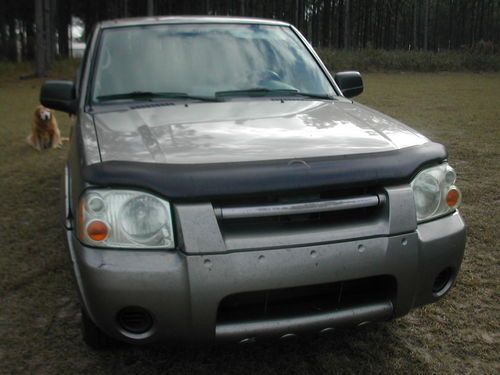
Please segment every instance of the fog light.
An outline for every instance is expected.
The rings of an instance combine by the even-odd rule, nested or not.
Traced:
[[[127,307],[119,311],[117,315],[117,321],[121,328],[126,331],[135,334],[141,334],[146,332],[152,328],[153,324],[153,320],[149,312],[145,309],[141,307],[135,306]]]
[[[451,286],[452,283],[453,271],[451,267],[449,267],[444,269],[437,275],[432,288],[433,295],[438,297],[443,295],[448,291]]]

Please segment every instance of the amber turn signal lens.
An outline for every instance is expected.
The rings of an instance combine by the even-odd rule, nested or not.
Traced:
[[[101,241],[105,240],[108,236],[108,226],[103,222],[99,220],[95,220],[95,221],[90,222],[87,227],[87,233],[88,237],[94,241]]]
[[[446,198],[447,205],[450,207],[456,207],[460,203],[461,195],[460,191],[456,188],[452,187],[448,192]]]

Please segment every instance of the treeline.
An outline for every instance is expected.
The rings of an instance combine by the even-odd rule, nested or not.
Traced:
[[[500,0],[494,0],[84,0],[0,0],[0,60],[31,60],[35,58],[36,47],[43,48],[44,59],[49,65],[54,56],[68,57],[70,51],[70,40],[72,17],[82,19],[86,35],[95,23],[103,19],[152,15],[226,15],[259,17],[279,19],[294,23],[315,47],[342,49],[361,49],[365,48],[411,50],[429,50],[433,51],[466,49],[486,53],[495,53],[500,37]],[[36,29],[41,31],[37,38]]]

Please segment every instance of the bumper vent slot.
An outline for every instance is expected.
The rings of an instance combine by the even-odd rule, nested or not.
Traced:
[[[326,284],[280,289],[241,293],[228,296],[221,301],[218,311],[218,323],[258,321],[263,321],[277,319],[284,319],[320,313],[325,313],[362,306],[367,306],[381,302],[394,300],[397,289],[396,281],[392,276],[384,275],[366,278]]]

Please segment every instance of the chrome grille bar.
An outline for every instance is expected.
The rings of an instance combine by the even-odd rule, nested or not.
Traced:
[[[325,212],[348,210],[362,208],[374,207],[384,203],[384,195],[362,195],[364,196],[349,197],[336,199],[315,201],[300,203],[276,204],[264,205],[242,206],[220,207],[214,207],[216,217],[220,219],[233,219],[290,215]]]

